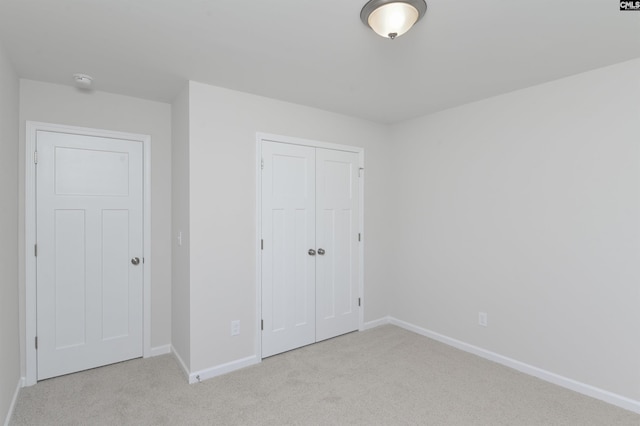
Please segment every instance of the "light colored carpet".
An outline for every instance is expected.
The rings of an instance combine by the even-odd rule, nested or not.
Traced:
[[[347,335],[264,360],[261,364],[190,386],[172,355],[135,360],[44,381],[21,391],[10,425],[237,425],[345,425],[349,424],[382,425],[640,425],[639,415],[556,386],[393,326],[384,326],[371,330]]]

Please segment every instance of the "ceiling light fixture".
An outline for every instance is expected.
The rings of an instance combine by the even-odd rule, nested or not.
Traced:
[[[425,0],[369,0],[362,9],[360,15],[362,22],[382,37],[393,39],[405,33],[418,21],[423,17],[427,9],[427,5]]]

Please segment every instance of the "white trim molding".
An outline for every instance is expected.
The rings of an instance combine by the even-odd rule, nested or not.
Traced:
[[[188,374],[188,378],[189,384],[199,383],[199,382],[232,372],[247,367],[260,363],[261,361],[255,354],[241,359],[236,360],[216,366],[201,370]]]
[[[143,273],[143,357],[152,356],[151,341],[151,211],[151,137],[147,135],[88,128],[31,121],[26,121],[25,165],[25,305],[24,309],[25,329],[25,385],[30,386],[37,382],[37,353],[33,343],[37,334],[36,307],[36,260],[33,254],[33,248],[36,243],[36,166],[33,160],[33,154],[36,150],[36,137],[38,131],[44,131],[94,136],[98,137],[124,139],[142,143],[144,156],[143,163],[144,175],[143,192],[144,204]]]
[[[535,377],[551,383],[622,408],[640,414],[640,401],[635,400],[557,374],[493,352],[461,341],[392,317],[387,317],[376,321],[369,322],[373,328],[375,324],[382,325],[388,323],[467,352]]]
[[[255,280],[256,292],[256,310],[255,327],[254,348],[257,358],[262,359],[262,265],[262,222],[261,218],[262,200],[262,192],[261,188],[262,182],[262,136],[257,133],[256,140],[256,224],[255,258],[256,262],[255,268],[256,274]]]
[[[253,365],[261,363],[261,359],[257,355],[253,355],[216,366],[194,372],[190,372],[185,363],[172,345],[171,348],[171,352],[181,367],[183,372],[188,380],[189,384],[199,383],[205,380],[229,373]]]
[[[150,348],[150,357],[160,356],[161,355],[170,354],[172,350],[171,346],[172,345],[168,344],[167,345],[163,345],[155,347]]]
[[[384,325],[390,324],[391,317],[387,316],[386,317],[380,318],[376,320],[369,321],[363,324],[361,331],[367,330],[378,327]]]
[[[281,143],[298,145],[319,148],[358,153],[359,154],[364,153],[364,148],[354,146],[332,143],[313,140],[301,138],[278,135],[260,132],[256,134],[258,145],[263,141],[277,142]],[[363,167],[361,162],[361,167]]]
[[[24,386],[24,382],[25,382],[24,378],[20,378],[18,381],[17,385],[15,390],[4,422],[4,426],[8,426],[9,424],[14,411],[17,400],[19,395],[20,389]]]
[[[173,345],[170,345],[171,354],[173,354],[173,355],[181,367],[184,374],[187,379],[189,379],[189,370],[186,365],[186,364]]]

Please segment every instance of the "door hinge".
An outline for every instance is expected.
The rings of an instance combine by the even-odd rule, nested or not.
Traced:
[[[264,321],[265,320],[261,319],[261,330],[264,330]]]
[[[145,259],[143,256],[142,261],[143,265],[145,263]]]
[[[361,298],[358,298],[358,305],[360,308],[361,304]]]
[[[37,164],[38,162],[38,152],[36,151],[34,151],[34,163]]]
[[[265,169],[264,168],[264,160],[265,159],[261,158],[261,170]]]
[[[35,348],[37,351],[38,347],[38,338],[36,335],[35,340]]]
[[[358,233],[358,240],[360,243],[361,239],[361,233]]]
[[[264,248],[264,241],[265,240],[261,239],[261,250],[265,249]]]
[[[37,244],[34,244],[34,256],[37,257],[38,250],[37,249]]]
[[[364,172],[364,167],[363,169],[362,167],[358,169],[358,177],[361,177],[362,175],[363,170]]]

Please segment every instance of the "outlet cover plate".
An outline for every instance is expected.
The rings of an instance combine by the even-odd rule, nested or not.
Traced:
[[[232,336],[239,335],[240,333],[240,322],[239,320],[235,320],[231,322],[231,334]]]
[[[478,315],[478,324],[481,326],[487,327],[488,323],[488,317],[486,312],[479,312]]]

